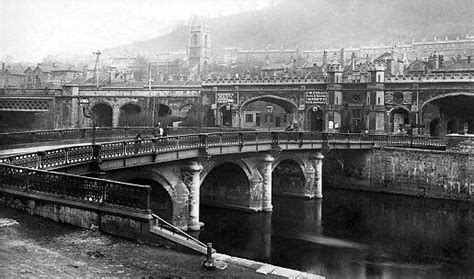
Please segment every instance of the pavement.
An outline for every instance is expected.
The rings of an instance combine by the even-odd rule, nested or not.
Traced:
[[[215,258],[226,263],[228,268],[221,270],[207,271],[200,266],[206,257],[199,255],[187,254],[163,247],[149,245],[94,231],[59,223],[0,205],[0,278],[8,278],[53,277],[57,278],[86,277],[159,277],[166,276],[195,278],[195,277],[218,278],[238,277],[251,278],[322,278],[314,275],[221,254],[217,254]]]

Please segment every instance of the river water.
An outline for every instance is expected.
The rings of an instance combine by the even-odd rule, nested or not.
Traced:
[[[323,200],[312,200],[273,196],[274,211],[269,213],[251,213],[205,206],[201,207],[201,219],[206,225],[199,235],[199,239],[206,243],[210,241],[219,252],[325,276],[329,278],[433,278],[474,277],[474,216],[473,209],[469,203],[465,203],[426,199],[415,197],[333,189],[325,189]]]

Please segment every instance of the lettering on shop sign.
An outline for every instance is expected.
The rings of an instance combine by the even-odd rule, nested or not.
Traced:
[[[307,105],[320,104],[327,104],[327,92],[325,91],[306,91],[305,94],[305,102]]]
[[[234,100],[234,93],[217,93],[217,102],[223,104],[221,103],[226,103],[230,100]]]

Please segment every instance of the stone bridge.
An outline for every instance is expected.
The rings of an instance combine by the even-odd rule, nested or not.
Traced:
[[[298,132],[254,132],[227,132],[172,136],[164,138],[147,138],[140,140],[128,140],[92,145],[78,146],[12,156],[1,159],[1,163],[17,166],[53,171],[70,175],[86,176],[151,186],[150,209],[171,223],[183,229],[198,230],[201,225],[199,221],[199,208],[201,203],[217,206],[253,211],[272,211],[272,194],[287,195],[306,198],[322,198],[322,166],[323,154],[329,150],[369,150],[376,146],[424,146],[439,147],[439,143],[423,141],[421,138],[389,137],[381,135],[356,134],[337,134]],[[276,179],[278,187],[272,187]]]

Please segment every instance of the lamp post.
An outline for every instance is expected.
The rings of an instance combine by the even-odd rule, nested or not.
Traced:
[[[90,102],[87,98],[82,98],[80,101],[80,105],[82,106],[83,112],[84,117],[92,120],[93,129],[92,132],[92,145],[95,145],[95,138],[96,124],[93,115],[89,114],[86,113],[86,108],[89,108]]]
[[[266,108],[269,115],[268,120],[267,118],[268,122],[268,129],[270,132],[270,125],[271,127],[270,120],[270,115],[272,115],[273,110],[273,106],[271,105],[267,105]]]

